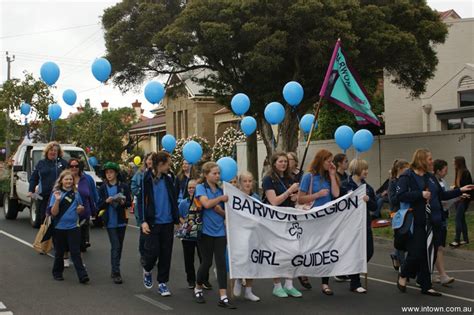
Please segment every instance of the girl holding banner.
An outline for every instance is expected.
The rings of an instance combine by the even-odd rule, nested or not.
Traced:
[[[295,205],[299,184],[295,183],[288,166],[288,157],[286,152],[277,152],[272,155],[270,159],[271,168],[267,174],[262,180],[262,186],[264,193],[264,201],[274,206],[292,207]],[[285,282],[284,287],[282,287],[280,278],[273,278],[274,285],[273,294],[274,295],[281,298],[285,298],[289,296],[296,297],[302,297],[302,293],[293,287],[293,279],[286,279]]]
[[[228,201],[228,197],[223,194],[223,190],[217,185],[220,179],[220,173],[219,166],[214,162],[206,162],[202,167],[203,177],[200,181],[201,183],[196,186],[195,196],[202,205],[203,209],[202,224],[202,233],[197,245],[201,251],[202,259],[197,275],[196,286],[194,290],[195,298],[197,303],[205,303],[203,295],[203,285],[208,279],[209,270],[212,264],[212,258],[214,255],[216,266],[220,297],[218,306],[230,309],[236,308],[229,300],[227,296],[227,277],[225,253],[227,244],[224,219],[225,215],[224,207],[223,203]]]
[[[336,168],[333,162],[333,156],[330,151],[323,149],[318,151],[310,165],[308,173],[303,176],[298,196],[298,203],[303,204],[312,203],[312,207],[320,206],[325,204],[336,198],[338,198],[340,194],[340,188],[338,178],[336,174]],[[329,277],[322,277],[322,292],[326,295],[333,295],[333,291],[329,287]]]

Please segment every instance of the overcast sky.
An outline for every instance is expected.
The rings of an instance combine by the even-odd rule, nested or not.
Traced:
[[[147,111],[154,107],[144,99],[142,90],[124,95],[110,83],[104,85],[98,82],[92,75],[90,68],[93,60],[106,54],[100,19],[104,9],[111,6],[120,1],[109,0],[95,1],[84,0],[76,2],[63,0],[59,1],[38,0],[34,1],[10,0],[0,0],[0,42],[1,82],[5,81],[7,76],[5,55],[6,51],[15,56],[15,60],[11,65],[13,78],[23,78],[22,71],[29,71],[39,78],[39,71],[42,64],[47,61],[55,61],[61,69],[61,74],[54,90],[55,98],[62,107],[64,117],[76,109],[65,104],[62,99],[62,92],[70,88],[76,91],[78,98],[75,107],[79,104],[83,104],[86,98],[90,98],[92,106],[99,108],[102,101],[107,100],[112,108],[128,106],[137,99]],[[463,18],[474,17],[474,0],[429,0],[428,4],[433,8],[439,11],[454,9]]]

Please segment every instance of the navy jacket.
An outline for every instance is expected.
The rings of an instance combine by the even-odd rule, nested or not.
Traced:
[[[119,182],[117,189],[117,193],[122,193],[126,197],[125,204],[117,206],[118,220],[117,219],[118,224],[127,223],[127,213],[126,215],[127,208],[130,208],[132,203],[131,196],[131,192],[127,184]],[[107,189],[107,183],[105,182],[99,187],[99,211],[105,209],[106,209],[103,218],[106,227],[107,226],[109,215],[107,210],[109,205],[106,203],[106,199],[109,197]]]
[[[35,188],[38,184],[40,186],[39,191],[41,195],[49,198],[54,186],[56,180],[59,176],[62,171],[66,169],[67,163],[64,159],[58,158],[55,160],[50,160],[46,158],[39,161],[34,170],[30,178],[29,183],[29,192],[35,192]]]
[[[150,227],[155,225],[155,208],[154,201],[153,182],[154,176],[152,170],[148,170],[145,174],[143,178],[141,191],[137,201],[141,203],[140,208],[139,214],[139,218],[141,222],[147,222]],[[171,206],[171,212],[174,224],[179,224],[179,214],[177,202],[177,194],[174,185],[174,177],[170,174],[163,174],[160,180],[164,180],[167,189],[169,201]]]
[[[394,178],[390,180],[388,187],[388,195],[390,207],[390,211],[394,212],[400,209],[400,201],[398,200],[397,193],[398,178]]]
[[[376,200],[376,196],[373,188],[364,180],[363,181],[362,179],[361,184],[366,184],[366,193],[369,198],[369,200],[367,203],[366,209],[367,213],[367,229],[371,228],[371,217],[370,212],[375,212],[377,208]],[[343,182],[343,183],[340,196],[347,194],[349,191],[353,191],[356,190],[359,186],[353,181],[352,176],[349,176],[347,180]]]
[[[413,208],[415,226],[426,226],[426,216],[425,212],[426,202],[422,195],[423,190],[419,186],[416,180],[414,171],[410,169],[402,174],[399,178],[397,188],[397,197],[400,202],[405,202],[410,203],[411,208]],[[435,182],[438,187],[437,192],[432,192],[431,198],[438,201],[440,204],[440,209],[443,209],[441,202],[441,200],[447,200],[458,197],[462,194],[459,188],[454,190],[446,191],[443,190],[435,176],[429,173],[425,174],[427,180],[430,179]]]

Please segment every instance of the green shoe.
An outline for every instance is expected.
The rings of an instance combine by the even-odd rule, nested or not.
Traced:
[[[297,298],[302,297],[302,293],[295,288],[294,287],[290,289],[284,288],[284,290],[288,296],[291,296]]]
[[[273,291],[273,295],[278,297],[281,298],[287,298],[288,296],[289,295],[285,292],[286,290],[282,288],[277,288],[279,289],[274,288]]]

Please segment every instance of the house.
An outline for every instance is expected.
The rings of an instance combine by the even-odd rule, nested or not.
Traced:
[[[474,128],[474,18],[463,19],[453,10],[439,13],[441,18],[448,26],[448,36],[445,43],[436,47],[437,55],[439,62],[435,75],[427,84],[426,92],[417,98],[410,97],[409,91],[400,88],[391,82],[390,77],[384,80],[385,110],[384,114],[386,135],[392,135],[399,134]]]
[[[135,143],[136,141],[138,147],[142,149],[146,153],[154,151],[157,151],[161,149],[161,139],[166,133],[166,125],[165,112],[162,107],[155,111],[155,115],[152,119],[142,115],[143,109],[141,109],[141,103],[137,100],[131,105],[135,110],[138,118],[140,116],[139,122],[135,124],[130,128],[129,133],[129,138],[135,138]]]

